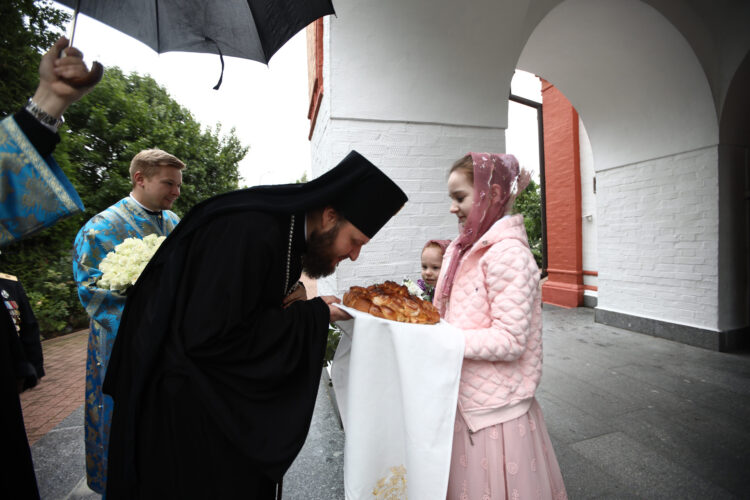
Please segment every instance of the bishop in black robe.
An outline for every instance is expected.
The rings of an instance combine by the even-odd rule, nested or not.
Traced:
[[[283,309],[282,301],[300,277],[307,250],[305,220],[309,212],[329,205],[370,238],[405,204],[406,196],[391,180],[358,153],[352,152],[334,169],[307,184],[253,188],[222,195],[195,206],[162,245],[129,294],[103,387],[115,399],[111,431],[107,491],[107,498],[273,498],[278,484],[304,443],[309,428],[322,369],[330,315],[329,306],[320,298],[295,302]]]

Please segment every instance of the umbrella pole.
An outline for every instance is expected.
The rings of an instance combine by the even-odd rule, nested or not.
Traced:
[[[80,0],[76,0],[73,17],[73,21],[70,34],[68,47],[72,47],[75,34],[77,19],[79,13],[80,7]]]

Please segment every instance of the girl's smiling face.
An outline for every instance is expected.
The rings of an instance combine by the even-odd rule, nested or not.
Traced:
[[[462,229],[471,211],[473,204],[473,196],[474,192],[473,183],[470,182],[468,176],[460,170],[456,170],[450,174],[448,181],[448,187],[449,195],[452,201],[451,203],[450,212],[456,215]]]
[[[442,263],[442,259],[443,253],[440,247],[436,246],[428,246],[423,251],[421,257],[422,279],[428,284],[432,286],[436,286],[437,281]]]

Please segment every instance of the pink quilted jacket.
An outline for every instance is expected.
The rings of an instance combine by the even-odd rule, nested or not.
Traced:
[[[542,373],[542,338],[541,299],[539,289],[539,270],[530,251],[522,215],[515,215],[498,220],[469,250],[458,267],[444,319],[465,332],[465,351],[459,390],[459,409],[470,430],[474,432],[485,427],[513,419],[526,413],[532,401]],[[443,279],[442,274],[438,281],[434,302],[439,306],[442,299]],[[452,243],[444,255],[442,270],[447,269],[454,250]]]

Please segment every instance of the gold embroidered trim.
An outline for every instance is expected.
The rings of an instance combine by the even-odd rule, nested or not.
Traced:
[[[0,224],[0,245],[4,245],[12,242],[16,239],[12,233],[2,224]]]
[[[95,291],[92,293],[92,297],[89,303],[85,309],[89,316],[93,318],[96,314],[99,308],[102,304],[106,296],[106,293]]]
[[[373,489],[372,493],[376,500],[408,500],[407,494],[408,488],[407,489],[406,468],[402,465],[390,467],[388,474],[378,480],[376,485]]]
[[[134,217],[131,210],[128,210],[130,201],[126,198],[123,205],[115,205],[111,206],[108,210],[112,210],[113,213],[121,218],[128,225],[132,226],[138,234],[138,235],[142,240],[145,236],[145,233]]]
[[[136,221],[135,216],[139,215],[143,217],[147,220],[151,221],[150,217],[144,209],[134,202],[128,196],[122,200],[124,203],[118,206],[114,206],[109,207],[122,219],[128,224],[135,228],[141,239],[151,233],[145,234],[143,226]],[[164,209],[162,212],[163,224],[163,229],[160,225],[151,223],[150,226],[155,229],[157,234],[161,236],[167,236],[175,226],[174,222],[167,215],[173,212]]]
[[[60,181],[53,173],[51,168],[32,145],[26,136],[12,117],[8,117],[1,122],[16,145],[20,148],[35,172],[46,184],[68,211],[75,212],[79,210],[76,204],[70,196]]]

